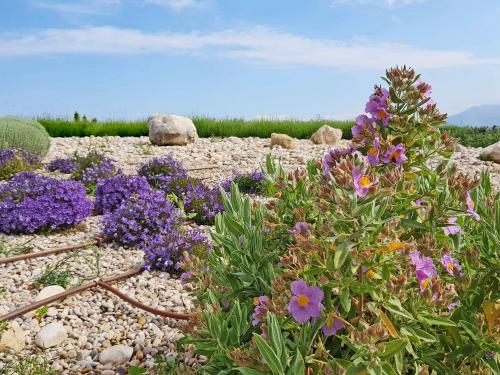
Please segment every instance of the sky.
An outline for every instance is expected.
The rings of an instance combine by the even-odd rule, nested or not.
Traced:
[[[365,100],[388,67],[405,64],[422,73],[422,79],[433,86],[433,97],[443,112],[454,114],[476,105],[500,103],[500,0],[149,0],[0,0],[0,115],[68,117],[75,111],[100,119],[140,119],[157,112],[193,116],[263,118],[301,118],[350,119],[363,112]]]

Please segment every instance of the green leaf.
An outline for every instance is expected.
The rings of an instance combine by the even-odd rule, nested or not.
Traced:
[[[262,375],[264,374],[254,369],[249,368],[245,367],[239,367],[234,369],[235,370],[239,371],[241,374],[246,375]]]
[[[130,367],[128,370],[128,374],[131,375],[140,375],[147,374],[147,369],[143,368],[135,367]]]
[[[407,327],[403,327],[402,331],[402,333],[404,329],[406,331],[405,333],[413,336],[423,341],[428,342],[435,342],[437,338],[433,335],[425,331],[418,328],[405,326]]]
[[[426,324],[431,325],[443,326],[456,327],[456,323],[446,318],[436,316],[428,315],[419,315],[418,318],[419,321]]]
[[[290,369],[290,375],[300,375],[305,374],[305,365],[304,360],[299,350],[297,350],[295,357],[294,363]]]
[[[340,296],[340,303],[345,312],[347,313],[350,311],[351,307],[350,293],[349,288],[347,288],[347,287],[343,289]]]
[[[351,248],[352,248],[352,244],[348,243],[340,243],[336,248],[334,256],[334,267],[337,271],[341,268],[345,261],[348,255]]]
[[[253,336],[256,342],[256,344],[260,354],[263,356],[268,366],[274,375],[275,374],[284,375],[284,370],[282,365],[278,357],[266,341],[258,334],[254,333]]]
[[[384,352],[377,355],[381,358],[388,358],[394,356],[405,348],[408,342],[407,339],[396,339],[386,343]]]
[[[421,223],[414,220],[404,219],[402,220],[401,221],[401,225],[405,228],[411,228],[424,230],[428,230],[428,227],[425,225]]]

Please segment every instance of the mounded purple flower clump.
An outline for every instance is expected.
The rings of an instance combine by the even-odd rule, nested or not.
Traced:
[[[182,194],[186,193],[188,180],[188,171],[181,162],[177,161],[170,155],[162,158],[154,158],[139,167],[138,174],[145,177],[153,188],[161,190],[167,194],[174,194],[180,197]]]
[[[180,223],[182,218],[181,212],[175,207],[173,203],[166,198],[165,194],[151,191],[146,193],[132,195],[128,200],[123,201],[115,211],[106,213],[103,221],[104,225],[103,234],[106,238],[127,247],[133,247],[144,248],[151,238],[159,234],[168,233]]]
[[[94,209],[99,214],[104,214],[115,210],[120,206],[122,202],[128,200],[133,194],[139,194],[149,193],[152,191],[150,186],[145,177],[139,176],[128,176],[120,174],[99,182],[96,187]]]
[[[52,230],[69,227],[78,224],[91,214],[92,208],[92,202],[87,199],[84,187],[79,182],[61,180],[38,175],[31,172],[20,172],[9,181],[0,185],[0,231],[7,233],[33,233],[43,230]]]
[[[206,225],[211,225],[214,223],[216,215],[224,210],[224,206],[220,194],[219,187],[211,188],[203,184],[197,180],[193,180],[188,184],[188,188],[183,200],[184,209],[187,214],[196,214],[194,220],[197,224]]]
[[[93,192],[98,182],[122,173],[121,169],[115,165],[113,161],[102,154],[95,151],[91,151],[85,156],[75,156],[74,161],[76,167],[72,173],[72,177],[74,180],[81,181],[85,186],[88,192]]]
[[[226,192],[230,192],[231,184],[234,182],[238,187],[240,192],[252,194],[257,194],[262,192],[263,188],[263,174],[259,171],[255,171],[249,174],[242,174],[238,172],[234,173],[231,178],[222,182],[221,186]]]
[[[213,248],[207,237],[201,229],[196,229],[184,231],[179,231],[175,227],[173,231],[152,237],[145,248],[145,253],[146,269],[155,269],[163,271],[175,272],[179,270],[180,266],[179,262],[183,260],[184,251],[204,259]]]
[[[11,177],[16,173],[23,171],[31,171],[37,169],[41,164],[41,158],[26,151],[21,149],[12,148],[0,151],[0,180],[7,179]]]
[[[46,169],[51,172],[56,171],[67,174],[71,174],[76,168],[73,158],[72,158],[66,157],[68,158],[57,158],[53,160],[46,165]]]

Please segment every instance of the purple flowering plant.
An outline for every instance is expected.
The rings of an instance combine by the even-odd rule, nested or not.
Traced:
[[[22,233],[29,234],[44,231],[49,231],[71,227],[81,222],[92,213],[92,202],[87,199],[84,187],[79,182],[61,180],[38,175],[31,172],[20,172],[7,182],[0,184],[0,231],[6,233]]]
[[[58,158],[54,159],[51,161],[46,165],[46,169],[51,172],[58,171],[65,174],[71,174],[76,168],[75,162],[74,161],[72,157],[66,157],[62,158]]]
[[[489,176],[485,171],[478,180],[462,174],[450,160],[456,142],[438,127],[446,118],[431,100],[431,87],[411,69],[402,67],[387,70],[383,86],[376,86],[365,107],[365,113],[356,119],[351,147],[329,150],[322,160],[308,164],[307,170],[288,172],[268,158],[264,172],[266,181],[275,198],[264,206],[253,205],[232,186],[230,196],[222,194],[223,213],[215,219],[214,248],[203,265],[184,261],[203,316],[182,343],[197,345],[198,351],[209,359],[202,369],[230,372],[302,374],[387,373],[496,373],[499,356],[490,356],[499,350],[500,280],[498,276],[498,245],[500,241],[500,194],[492,190]]]
[[[91,150],[85,155],[81,155],[75,154],[72,161],[75,166],[71,174],[72,179],[80,182],[85,186],[88,193],[94,193],[97,184],[101,181],[119,174],[123,171],[109,158],[95,150]]]
[[[41,166],[41,158],[22,149],[10,148],[11,149],[0,150],[0,180],[6,180],[10,178],[15,174],[22,171],[31,171],[35,170]]]

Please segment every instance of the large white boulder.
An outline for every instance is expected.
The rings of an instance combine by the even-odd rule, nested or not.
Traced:
[[[151,142],[156,145],[186,145],[195,141],[198,136],[196,128],[192,120],[186,117],[174,115],[168,115],[156,114],[148,119],[149,138]]]
[[[336,145],[342,138],[342,130],[334,128],[328,125],[323,125],[312,135],[310,139],[313,143],[318,144]]]
[[[57,322],[53,322],[45,326],[40,330],[35,339],[35,344],[41,348],[48,348],[60,345],[62,343],[67,339],[68,335],[63,325]]]
[[[500,141],[498,141],[498,142],[487,147],[482,150],[479,156],[480,159],[486,161],[492,161],[500,164]]]

